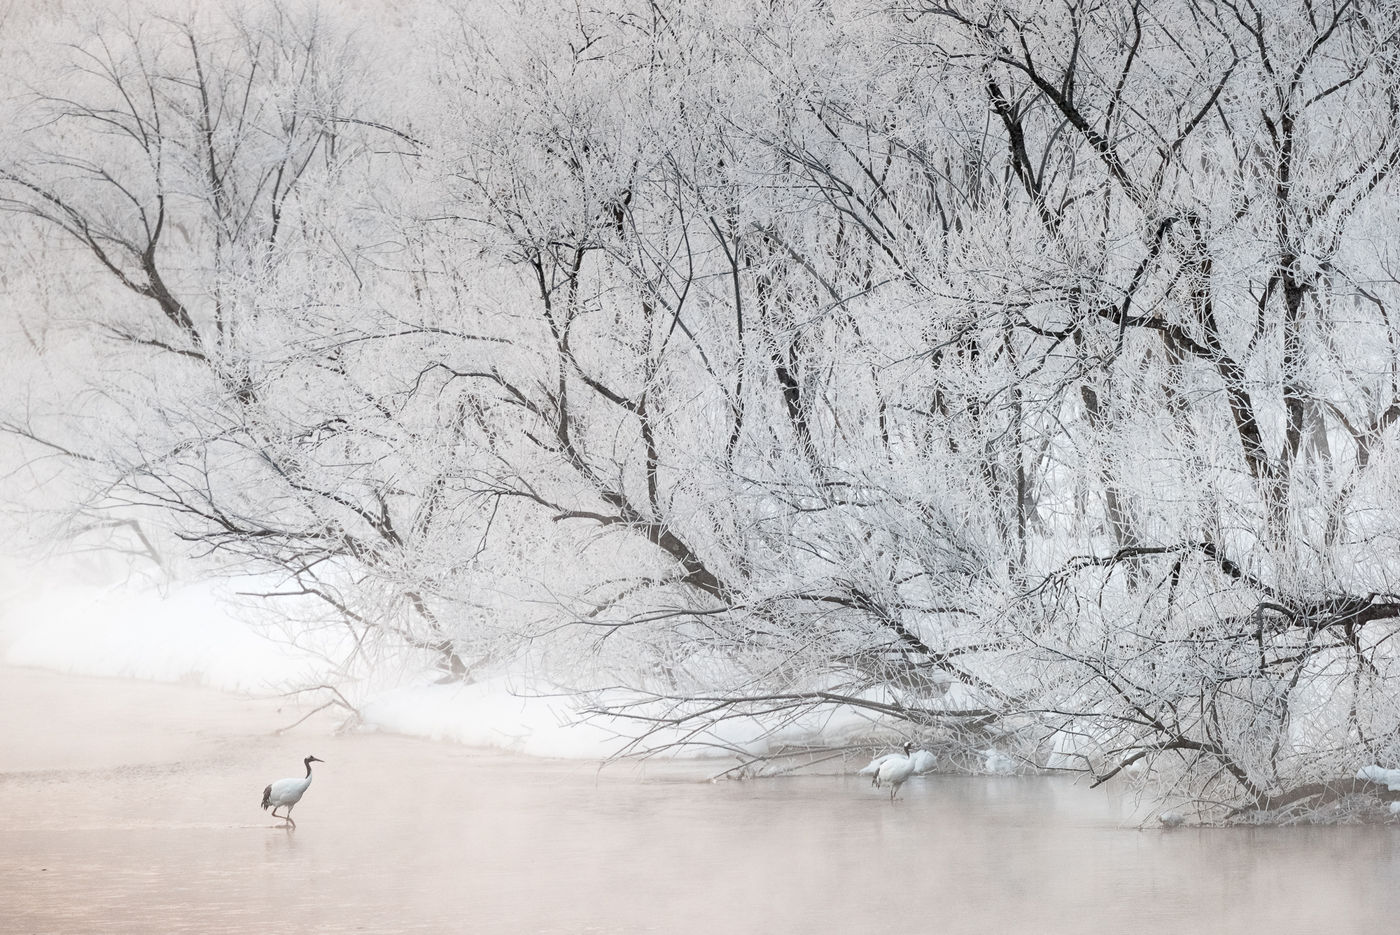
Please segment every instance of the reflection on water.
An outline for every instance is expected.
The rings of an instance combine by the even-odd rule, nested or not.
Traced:
[[[673,768],[596,770],[589,764],[533,761],[384,736],[330,736],[315,728],[277,737],[271,730],[292,719],[264,705],[189,688],[75,678],[0,668],[0,932],[275,932],[672,933],[924,931],[993,933],[1114,932],[1281,932],[1387,930],[1400,913],[1400,832],[1391,827],[1140,831],[1125,825],[1108,796],[1053,779],[928,777],[909,781],[895,806],[860,777],[803,777],[740,784],[682,781]],[[283,830],[257,807],[264,785],[297,774],[307,752],[326,759],[296,812],[298,831]]]

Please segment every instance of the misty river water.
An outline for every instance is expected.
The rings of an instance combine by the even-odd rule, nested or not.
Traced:
[[[894,805],[856,776],[815,776],[747,782],[699,783],[695,764],[638,767],[530,759],[378,734],[332,734],[323,720],[278,735],[296,716],[290,709],[194,687],[84,678],[0,666],[0,933],[340,932],[601,933],[891,933],[1328,932],[1390,931],[1400,917],[1400,827],[1138,830],[1109,795],[1056,779],[923,777],[909,782]],[[297,774],[308,752],[326,760],[297,810],[298,830],[284,831],[257,806],[270,780]]]

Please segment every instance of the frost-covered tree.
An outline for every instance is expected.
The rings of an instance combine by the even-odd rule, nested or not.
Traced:
[[[1352,788],[1356,767],[1400,757],[1396,704],[1392,424],[1400,410],[1387,201],[1399,159],[1395,4],[1379,1],[1271,6],[1192,0],[1123,0],[1095,5],[1006,2],[691,6],[619,0],[572,9],[518,0],[431,8],[417,30],[373,37],[416,51],[412,57],[375,52],[311,8],[269,5],[247,15],[107,21],[69,48],[63,90],[41,60],[0,161],[9,243],[49,303],[21,316],[26,360],[53,363],[54,303],[82,297],[65,335],[94,365],[62,395],[39,369],[4,420],[34,471],[64,461],[82,516],[172,532],[196,554],[281,576],[276,593],[314,598],[355,635],[351,655],[385,665],[366,645],[409,647],[459,677],[507,660],[584,697],[593,708],[696,741],[726,718],[824,729],[826,743],[893,723],[957,753],[1000,744],[1035,765],[1150,777],[1209,816],[1316,805]]]

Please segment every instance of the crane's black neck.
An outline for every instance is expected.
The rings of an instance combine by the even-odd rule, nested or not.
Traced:
[[[304,762],[306,769],[306,778],[310,778],[312,773],[311,763],[312,761],[310,757],[309,757],[304,760]]]

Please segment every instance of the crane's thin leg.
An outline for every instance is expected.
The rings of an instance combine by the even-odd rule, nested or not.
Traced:
[[[280,819],[284,817],[277,814],[277,809],[283,806],[274,806],[271,812],[272,817]]]

